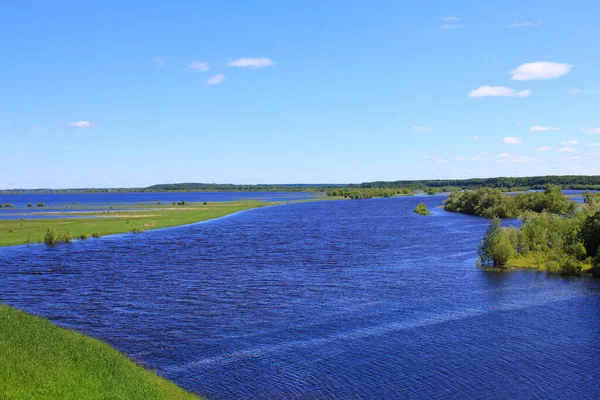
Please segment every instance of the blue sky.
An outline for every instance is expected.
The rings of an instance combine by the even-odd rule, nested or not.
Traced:
[[[0,188],[71,187],[133,187],[169,182],[268,183],[342,183],[381,180],[560,174],[600,174],[600,24],[600,2],[594,1],[347,1],[138,1],[40,1],[4,0],[0,17],[0,169]]]

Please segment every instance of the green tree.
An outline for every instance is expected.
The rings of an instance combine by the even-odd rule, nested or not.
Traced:
[[[482,264],[485,265],[489,265],[493,261],[491,256],[493,247],[498,238],[498,233],[500,229],[500,219],[496,217],[491,219],[489,223],[488,228],[484,236],[481,244],[478,249],[478,254]]]
[[[588,256],[594,257],[597,253],[598,249],[600,246],[600,212],[598,212],[593,215],[587,217],[583,224],[581,228],[580,235],[581,240],[586,250]]]

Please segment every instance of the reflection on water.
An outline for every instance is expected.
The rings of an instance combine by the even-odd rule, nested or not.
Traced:
[[[255,398],[366,398],[557,399],[599,398],[600,358],[600,280],[558,278],[535,271],[487,272],[475,268],[476,249],[487,226],[486,219],[449,213],[435,207],[443,203],[443,196],[297,204],[257,209],[200,224],[135,234],[127,234],[53,247],[37,245],[0,249],[0,300],[102,339],[187,388],[212,399]],[[434,213],[429,218],[416,215],[411,210],[423,200]]]

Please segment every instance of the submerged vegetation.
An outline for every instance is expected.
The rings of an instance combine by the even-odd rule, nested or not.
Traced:
[[[415,208],[413,211],[413,212],[421,215],[426,216],[430,215],[430,212],[427,207],[424,203],[419,203]]]
[[[25,313],[0,303],[0,398],[15,399],[197,399],[197,397],[181,389],[171,382],[138,365],[105,343],[81,334],[61,328],[45,320]]]
[[[545,191],[512,195],[505,195],[500,189],[482,188],[471,191],[457,192],[451,194],[445,204],[444,210],[452,212],[456,212],[490,218],[496,217],[501,218],[514,218],[528,211],[536,212],[538,213],[544,211],[555,214],[568,214],[573,212],[575,208],[575,204],[568,199],[562,192],[560,187],[556,186],[548,186]]]
[[[582,208],[574,211],[568,215],[560,215],[546,211],[540,212],[529,211],[522,215],[523,225],[517,229],[513,227],[500,227],[500,220],[496,217],[492,219],[479,249],[479,256],[482,264],[499,267],[508,265],[543,269],[549,272],[565,275],[580,275],[588,271],[596,276],[600,276],[600,194],[592,195],[586,193],[586,202]]]

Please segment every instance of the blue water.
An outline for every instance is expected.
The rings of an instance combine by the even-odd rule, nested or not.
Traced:
[[[476,248],[487,226],[486,219],[443,212],[443,196],[329,202],[311,202],[257,209],[199,224],[133,234],[117,235],[52,247],[33,245],[0,249],[0,300],[104,340],[184,387],[212,399],[293,399],[297,398],[376,399],[600,399],[600,279],[555,277],[537,271],[487,272],[475,268]],[[434,214],[427,218],[411,212],[419,201],[425,201]]]
[[[188,202],[218,202],[248,200],[275,201],[290,201],[311,199],[324,195],[323,193],[307,192],[136,192],[130,193],[77,193],[55,194],[42,193],[36,194],[0,194],[0,204],[11,204],[13,207],[0,207],[0,219],[39,218],[57,218],[49,212],[76,212],[107,211],[114,207],[120,210],[134,209],[141,204],[168,204],[184,200]],[[46,207],[37,207],[37,203],[44,203]],[[27,207],[30,202],[33,207]]]

